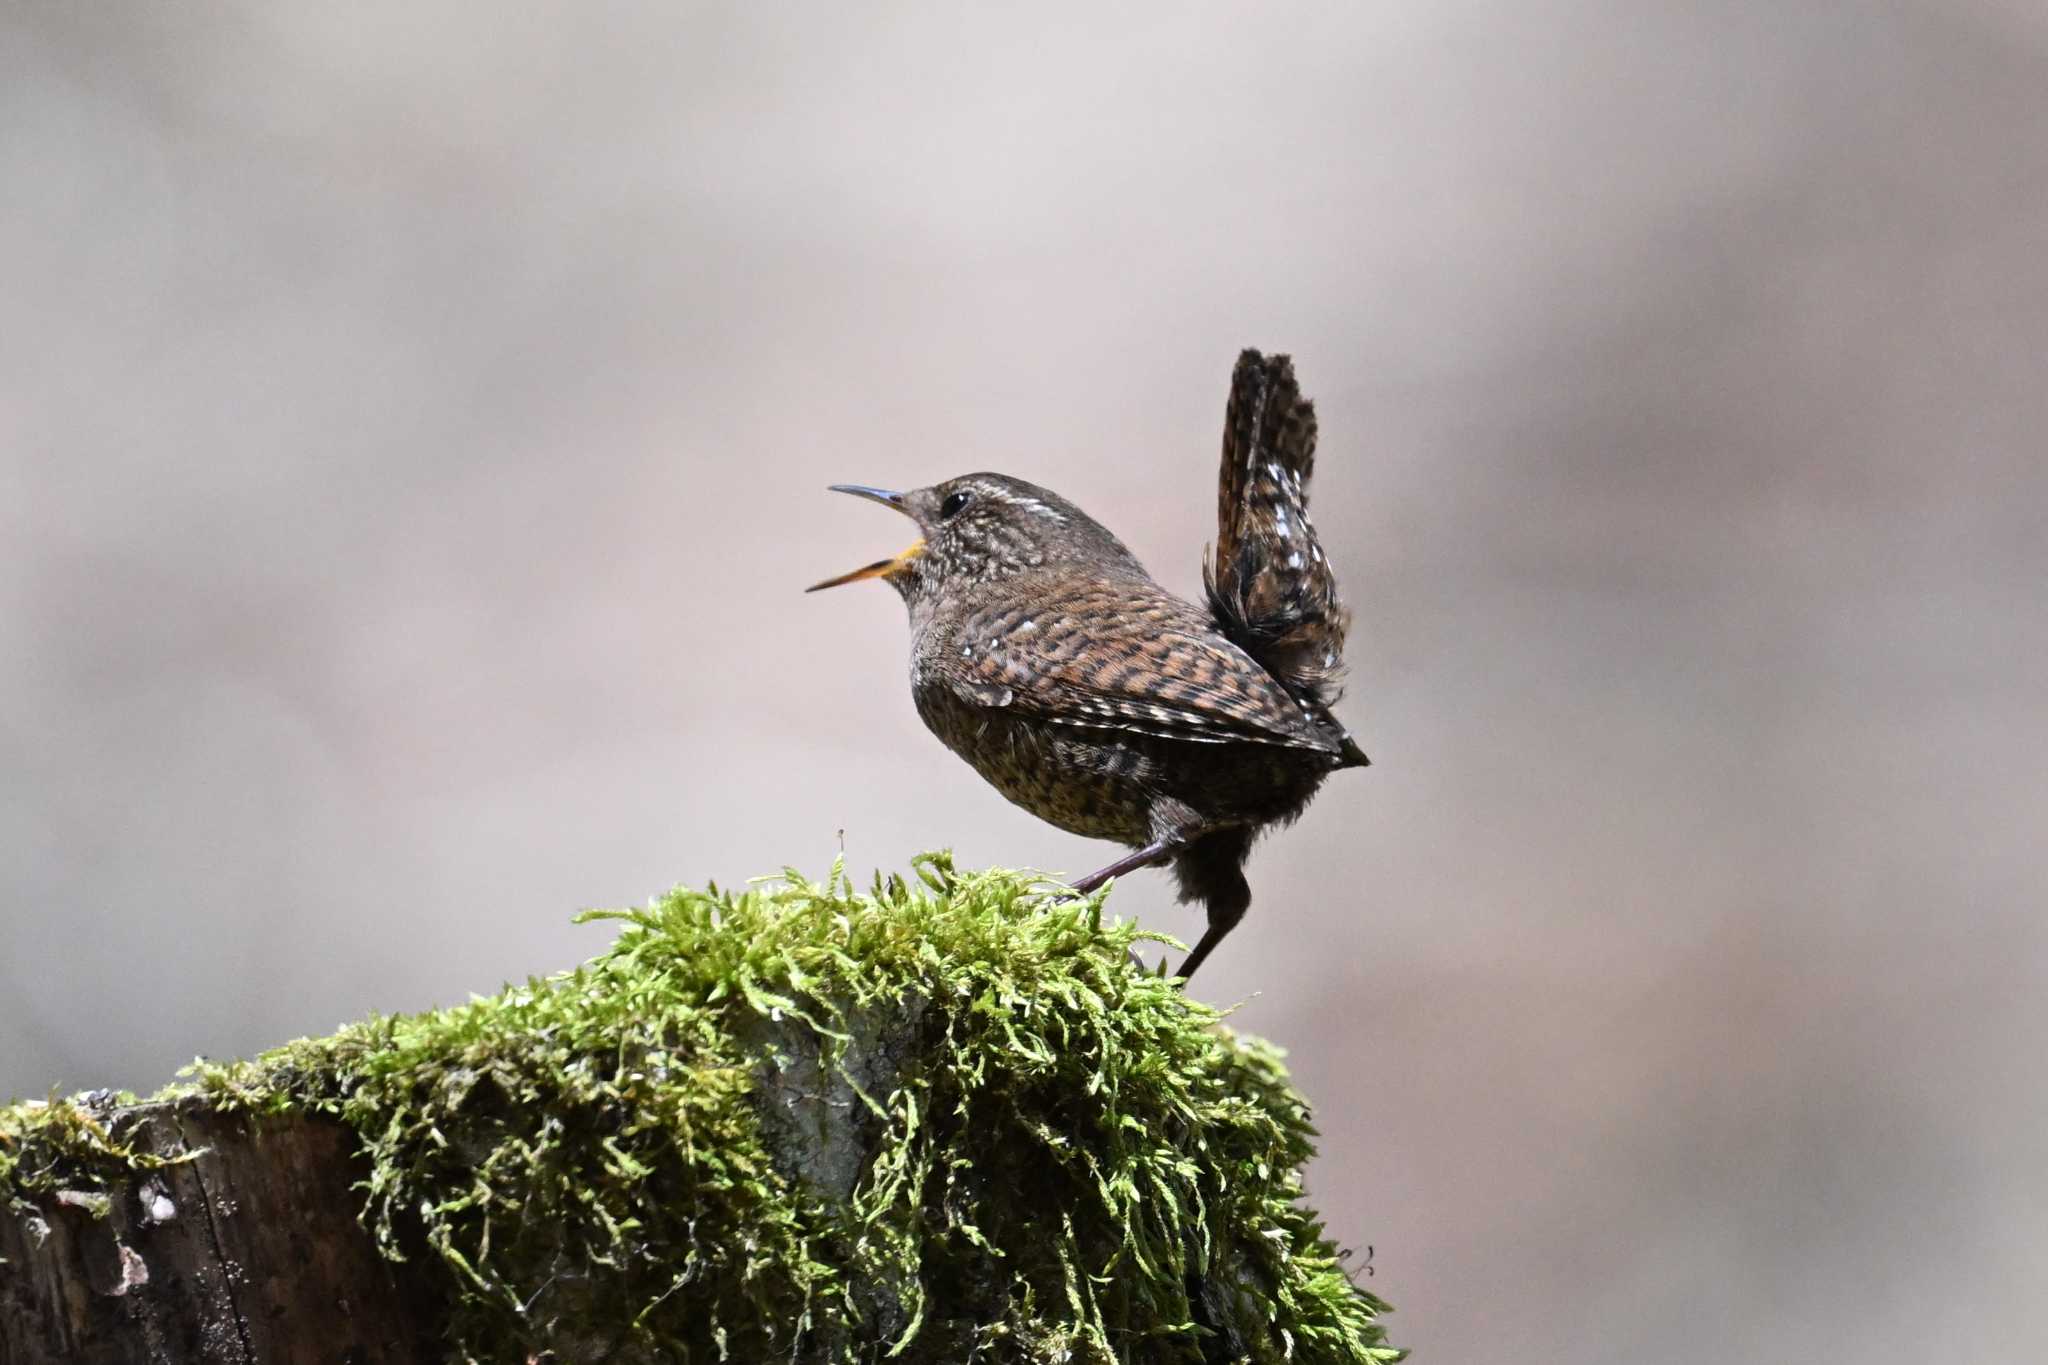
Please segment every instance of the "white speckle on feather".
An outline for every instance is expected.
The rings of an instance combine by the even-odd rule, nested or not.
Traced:
[[[961,650],[961,658],[972,658],[972,644],[963,644]]]
[[[1021,634],[1032,631],[1037,630],[1037,623],[1033,620],[1029,619],[1025,619],[1013,630],[1012,634]]]
[[[1291,552],[1287,559],[1287,567],[1296,569],[1301,568],[1303,563],[1302,557],[1299,552]]]
[[[1068,524],[1068,520],[1064,515],[1040,500],[1028,496],[1011,494],[1009,499],[1013,504],[1050,521],[1062,527]]]

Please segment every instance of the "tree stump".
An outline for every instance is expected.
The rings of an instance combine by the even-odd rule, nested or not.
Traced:
[[[618,942],[586,966],[448,1010],[373,1020],[239,1064],[199,1066],[190,1080],[147,1103],[96,1095],[0,1110],[0,1365],[682,1361],[1387,1361],[1378,1300],[1355,1287],[1299,1195],[1312,1129],[1271,1048],[1231,1037],[1212,1012],[1130,962],[1138,930],[1027,875],[999,870],[963,876],[932,855],[912,882],[891,878],[858,895],[838,868],[822,885],[795,877],[739,895],[680,890],[623,920]]]

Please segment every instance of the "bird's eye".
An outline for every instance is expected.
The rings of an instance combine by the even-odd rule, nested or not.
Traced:
[[[973,493],[962,490],[948,494],[941,504],[940,512],[943,519],[950,519],[956,515],[973,501]]]

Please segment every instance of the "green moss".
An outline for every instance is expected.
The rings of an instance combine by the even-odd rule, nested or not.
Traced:
[[[26,1102],[0,1108],[0,1204],[12,1203],[33,1195],[69,1192],[71,1202],[103,1217],[106,1210],[105,1182],[109,1176],[170,1165],[169,1159],[134,1150],[109,1127],[108,1115],[115,1106],[135,1101],[133,1095],[99,1091],[91,1095]]]
[[[370,1160],[364,1219],[388,1255],[422,1261],[445,1284],[454,1359],[855,1360],[1028,1361],[1387,1360],[1377,1301],[1352,1285],[1315,1218],[1298,1203],[1313,1133],[1275,1049],[1230,1035],[1213,1011],[1131,964],[1135,926],[1101,918],[1101,896],[1067,902],[1026,873],[958,873],[938,854],[860,895],[837,866],[822,885],[793,874],[741,894],[677,890],[644,910],[591,915],[621,924],[615,945],[582,968],[448,1010],[372,1020],[238,1064],[195,1068],[196,1091],[222,1107],[335,1114],[359,1133]],[[0,1121],[0,1182],[123,1157],[103,1130],[61,1127],[67,1154],[22,1158],[51,1142]]]

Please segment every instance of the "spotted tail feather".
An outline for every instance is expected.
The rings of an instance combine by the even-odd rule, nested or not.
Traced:
[[[1226,417],[1219,487],[1219,529],[1213,559],[1205,559],[1204,578],[1210,605],[1221,630],[1299,697],[1327,707],[1338,698],[1350,615],[1338,599],[1334,577],[1307,513],[1317,428],[1313,404],[1301,395],[1289,357],[1245,350],[1236,363]]]

